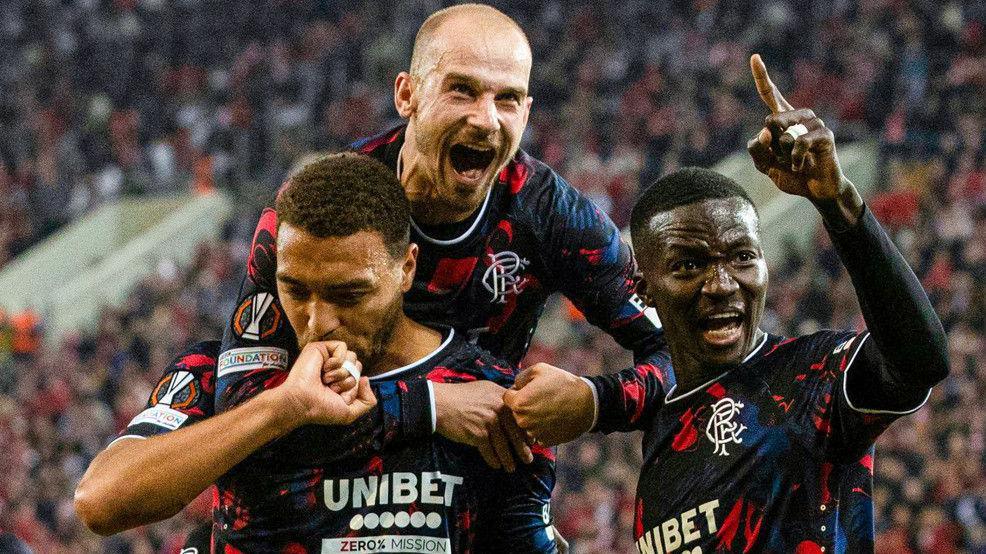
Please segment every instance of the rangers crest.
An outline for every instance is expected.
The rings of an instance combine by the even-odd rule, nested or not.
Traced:
[[[524,278],[520,274],[529,263],[527,259],[522,258],[512,251],[506,251],[495,254],[487,254],[490,258],[490,265],[485,272],[482,279],[482,285],[494,295],[490,303],[506,303],[506,294],[519,294],[523,289],[525,282]]]

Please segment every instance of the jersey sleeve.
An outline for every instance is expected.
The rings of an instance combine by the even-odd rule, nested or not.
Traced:
[[[835,350],[836,359],[829,363],[838,363],[839,377],[832,395],[832,423],[828,449],[836,459],[857,459],[874,444],[877,437],[899,417],[916,412],[927,402],[931,393],[931,388],[917,390],[891,377],[894,373],[888,371],[883,367],[885,363],[868,331],[863,332],[840,344]]]
[[[592,430],[598,432],[608,433],[616,431],[627,432],[647,428],[656,411],[662,406],[668,390],[674,383],[669,351],[662,349],[652,354],[643,362],[638,362],[635,366],[610,374],[585,378],[593,392],[596,408]]]
[[[854,458],[862,446],[869,443],[896,418],[915,411],[927,401],[932,387],[947,376],[949,368],[947,340],[944,328],[920,282],[890,238],[865,204],[855,225],[840,229],[827,228],[832,242],[852,281],[868,332],[844,344],[838,390],[834,391],[833,448]]]
[[[635,430],[644,427],[649,415],[662,401],[667,390],[674,382],[670,358],[656,311],[646,307],[634,290],[636,265],[630,248],[608,216],[555,173],[551,173],[551,183],[538,189],[539,193],[531,203],[535,229],[540,233],[545,262],[558,288],[586,317],[589,322],[609,334],[622,346],[633,352],[635,365],[613,375],[589,379],[597,399],[597,420],[594,429],[603,432]]]
[[[276,350],[292,357],[297,355],[297,338],[287,319],[278,297],[276,283],[276,243],[278,223],[276,213],[272,208],[266,208],[262,212],[255,231],[247,263],[246,274],[242,281],[236,306],[224,330],[221,352],[225,353],[239,349],[259,348]]]
[[[113,441],[125,438],[145,438],[186,427],[213,415],[216,360],[220,345],[219,341],[204,341],[196,344],[176,357],[165,370],[150,395],[144,409],[131,420],[125,429]]]
[[[794,393],[793,407],[798,426],[805,435],[807,444],[813,451],[821,452],[832,461],[849,463],[860,459],[872,446],[879,435],[899,417],[916,411],[925,403],[931,391],[926,389],[919,394],[905,390],[893,382],[871,380],[866,383],[866,390],[851,391],[852,375],[857,372],[871,376],[886,375],[873,365],[882,363],[877,352],[871,346],[872,338],[867,330],[860,333],[824,331],[798,340],[811,345],[791,367],[795,368],[787,378]],[[868,409],[853,401],[868,397],[883,399],[883,409]],[[894,398],[893,406],[887,403],[887,398]]]

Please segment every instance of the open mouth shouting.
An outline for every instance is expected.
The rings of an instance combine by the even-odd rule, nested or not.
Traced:
[[[480,184],[483,178],[496,156],[496,149],[492,147],[467,145],[462,143],[455,143],[449,150],[449,159],[452,170],[460,181],[471,184]]]
[[[702,338],[707,344],[717,348],[722,348],[734,346],[743,338],[744,325],[742,312],[730,310],[710,314],[700,318],[698,322]]]

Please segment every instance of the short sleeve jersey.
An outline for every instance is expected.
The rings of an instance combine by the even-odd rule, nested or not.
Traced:
[[[115,440],[127,437],[145,438],[182,428],[211,416],[214,410],[215,373],[220,345],[219,341],[205,341],[196,344],[175,358],[165,370],[150,395],[144,410],[135,416]]]
[[[416,553],[477,552],[555,552],[549,529],[548,506],[554,481],[553,451],[538,447],[534,462],[510,474],[489,468],[475,449],[438,436],[373,451],[352,437],[350,426],[311,426],[300,428],[263,448],[222,477],[218,482],[219,502],[214,514],[217,551],[229,553],[242,552],[412,552]],[[371,377],[371,386],[385,410],[400,409],[393,393],[415,381],[454,382],[489,380],[506,387],[511,386],[517,369],[456,336],[449,328],[441,346],[429,356],[414,364]],[[222,372],[217,411],[224,411],[283,381],[286,372],[278,369],[255,368],[241,372]]]

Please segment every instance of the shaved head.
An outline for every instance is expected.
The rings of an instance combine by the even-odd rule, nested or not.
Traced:
[[[404,143],[401,147],[401,181],[412,204],[412,215],[420,221],[436,224],[462,221],[479,207],[502,170],[519,149],[533,100],[528,91],[532,62],[532,53],[527,37],[515,21],[493,7],[479,4],[464,4],[437,11],[420,26],[415,42],[410,68],[396,76],[394,90],[395,107],[400,116],[408,120]]]
[[[441,55],[447,50],[448,44],[447,37],[461,34],[466,29],[472,36],[481,36],[491,32],[498,36],[507,36],[512,39],[520,39],[528,61],[532,58],[529,42],[525,33],[514,20],[494,7],[482,4],[462,4],[439,10],[428,17],[419,29],[415,39],[409,73],[416,79],[421,79],[437,64]]]

